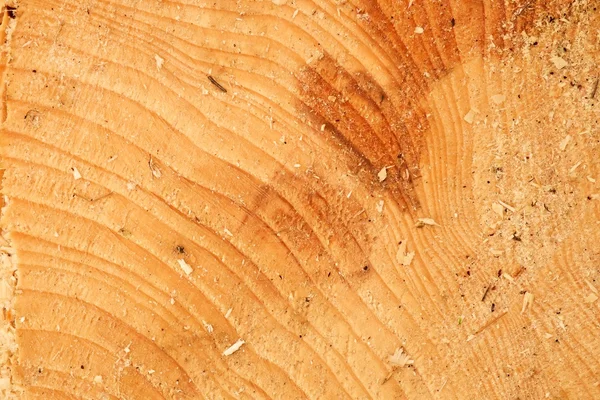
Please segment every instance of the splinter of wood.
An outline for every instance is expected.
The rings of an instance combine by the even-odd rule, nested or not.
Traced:
[[[220,83],[215,80],[212,76],[209,75],[207,76],[210,82],[220,90],[225,93],[227,93],[227,91]]]

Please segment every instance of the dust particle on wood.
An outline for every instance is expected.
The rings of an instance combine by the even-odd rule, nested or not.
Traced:
[[[229,356],[233,354],[240,349],[245,342],[244,340],[240,339],[238,339],[234,344],[229,347],[223,352],[223,356]]]
[[[183,259],[178,259],[177,261],[180,267],[186,275],[190,275],[193,271],[193,268]]]

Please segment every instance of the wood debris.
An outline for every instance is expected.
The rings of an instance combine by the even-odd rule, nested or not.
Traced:
[[[504,216],[504,207],[500,204],[495,202],[493,203],[492,204],[492,210],[501,217]]]
[[[598,300],[598,295],[594,293],[590,293],[589,295],[584,298],[586,299],[584,299],[586,303],[592,303]]]
[[[103,379],[101,375],[96,375],[93,380],[95,384],[101,384],[103,381]]]
[[[193,271],[193,268],[183,259],[178,259],[177,261],[179,265],[183,271],[186,275],[190,275]]]
[[[532,293],[528,292],[526,292],[524,296],[522,310],[521,309],[521,314],[522,314],[527,310],[525,309],[531,308],[532,305],[534,300],[534,296]]]
[[[229,236],[233,237],[234,235],[226,228],[224,228],[224,233]]]
[[[516,212],[516,209],[508,204],[500,200],[498,200],[498,203],[502,206],[508,210],[512,212]]]
[[[205,329],[209,334],[213,332],[213,330],[214,330],[212,325],[203,320],[202,319],[202,323]]]
[[[417,26],[414,31],[417,34],[423,34],[424,32],[424,28],[419,26]]]
[[[379,172],[377,176],[378,176],[380,182],[383,182],[387,177],[387,167],[383,167]]]
[[[567,135],[560,143],[559,145],[559,149],[562,151],[565,151],[566,148],[569,143],[572,139],[572,137],[571,135]]]
[[[568,66],[569,65],[567,61],[566,62],[563,58],[556,56],[554,56],[550,58],[551,61],[558,70],[560,70]]]
[[[403,367],[414,364],[414,360],[410,359],[409,355],[405,353],[403,349],[402,348],[398,348],[393,355],[388,358],[390,364],[395,365],[393,366]]]
[[[157,54],[155,54],[154,58],[155,58],[157,70],[159,70],[160,71],[164,63],[164,59]]]
[[[425,226],[440,226],[440,225],[436,223],[433,219],[429,218],[418,218],[416,224],[414,225],[418,228],[421,228]]]
[[[210,75],[207,76],[207,77],[210,82],[222,92],[225,93],[227,93],[227,91],[220,83],[216,81],[217,80]]]
[[[503,273],[502,276],[504,278],[511,282],[514,282],[514,278],[509,274],[507,273]]]
[[[232,308],[229,308],[226,313],[225,316],[226,319],[230,317],[228,316],[230,316],[232,312]]]
[[[503,103],[504,102],[506,98],[504,95],[500,94],[498,94],[491,96],[491,98],[492,102],[498,105]]]
[[[407,252],[407,240],[402,240],[399,247],[398,251],[396,255],[396,259],[398,263],[403,265],[404,266],[410,266],[411,263],[414,258],[415,254],[414,252]]]
[[[150,155],[148,164],[152,174],[154,178],[161,178],[162,174],[162,173],[158,167],[154,162],[152,156]]]
[[[237,340],[237,341],[223,352],[223,356],[229,356],[233,354],[240,349],[245,342],[244,340],[240,339]]]
[[[82,178],[82,176],[81,174],[76,167],[72,167],[71,169],[73,174],[74,180],[78,180]]]
[[[376,205],[376,210],[380,213],[382,213],[384,208],[384,202],[383,200],[379,200]]]
[[[474,122],[476,113],[476,110],[472,109],[470,109],[468,113],[465,115],[463,119],[468,123],[471,124]]]
[[[503,253],[503,251],[495,249],[490,249],[490,252],[493,256],[498,257],[502,255]]]

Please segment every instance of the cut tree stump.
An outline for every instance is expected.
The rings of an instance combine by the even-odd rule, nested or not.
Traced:
[[[600,111],[600,3],[593,0],[343,0],[313,1],[7,0],[2,9],[0,62],[2,194],[0,295],[2,302],[0,396],[8,399],[600,399]]]

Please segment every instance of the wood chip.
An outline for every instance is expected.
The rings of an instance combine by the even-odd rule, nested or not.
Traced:
[[[409,252],[407,253],[406,253],[402,262],[403,266],[410,266],[411,263],[414,258],[415,254],[414,252]]]
[[[559,145],[559,149],[562,151],[564,151],[569,143],[572,139],[572,137],[571,135],[567,135],[560,143]]]
[[[203,320],[202,321],[203,325],[205,329],[209,334],[213,332],[213,330],[214,330],[212,325]]]
[[[223,356],[229,356],[233,354],[240,349],[245,342],[245,341],[241,339],[237,339],[239,340],[237,341],[223,352]]]
[[[414,258],[415,254],[414,252],[407,252],[407,240],[402,240],[397,253],[396,255],[396,259],[398,263],[403,265],[404,266],[410,266],[411,263]]]
[[[463,119],[468,123],[471,124],[473,123],[476,115],[476,111],[474,109],[470,109],[468,113],[465,115]]]
[[[225,316],[226,319],[230,317],[228,316],[230,316],[232,312],[232,308],[229,308],[226,313]]]
[[[498,203],[508,210],[512,212],[516,212],[516,209],[508,204],[500,200],[498,200]]]
[[[402,348],[398,348],[393,355],[388,358],[390,364],[395,365],[393,366],[403,367],[414,364],[414,360],[410,359],[410,357],[406,354]]]
[[[424,32],[424,28],[419,26],[415,28],[414,32],[417,34],[423,34]]]
[[[150,156],[148,164],[154,178],[161,178],[162,174],[160,170],[155,164],[151,155]]]
[[[387,167],[383,167],[379,172],[378,175],[379,181],[382,182],[387,178]]]
[[[76,167],[73,167],[72,170],[73,175],[74,179],[74,180],[78,180],[82,178],[82,176],[81,174]]]
[[[524,296],[522,310],[521,309],[521,314],[522,314],[527,310],[525,309],[531,308],[532,305],[534,300],[534,296],[532,293],[528,292],[526,292]]]
[[[502,276],[504,278],[511,282],[514,282],[514,278],[509,274],[507,273],[503,273]]]
[[[493,203],[492,204],[492,210],[500,216],[503,217],[504,215],[504,207],[500,204],[495,202]]]
[[[503,103],[505,100],[506,99],[504,95],[500,94],[498,94],[491,96],[491,98],[492,102],[498,105]]]
[[[421,228],[425,226],[440,226],[440,225],[436,223],[433,219],[429,218],[418,218],[416,224],[414,225],[418,228]]]
[[[186,275],[190,275],[193,271],[193,269],[189,264],[188,265],[184,259],[178,259],[177,261],[179,265],[183,271]]]
[[[550,58],[551,61],[558,70],[560,70],[568,66],[569,65],[567,61],[566,62],[563,58],[556,56],[554,56]]]
[[[382,213],[384,208],[384,202],[383,200],[379,200],[376,205],[376,210],[380,213]]]
[[[586,299],[584,299],[586,303],[592,303],[598,300],[598,295],[597,295],[594,293],[590,293],[589,295],[584,298]]]
[[[160,71],[164,63],[164,59],[158,55],[156,53],[154,57],[155,58],[157,70],[159,70]]]

